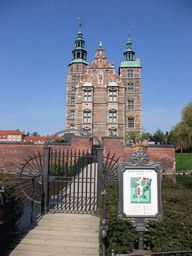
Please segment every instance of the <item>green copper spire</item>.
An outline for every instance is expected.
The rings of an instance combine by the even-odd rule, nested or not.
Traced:
[[[127,48],[124,52],[125,61],[134,61],[134,57],[135,53],[132,48],[132,44],[130,40],[130,38],[128,38],[128,41],[126,45],[127,45]]]
[[[76,63],[81,63],[88,64],[86,60],[87,52],[84,47],[85,45],[85,43],[83,39],[83,35],[81,31],[81,21],[80,19],[79,30],[79,31],[77,35],[77,39],[75,41],[75,48],[72,52],[72,62],[69,64]]]
[[[126,45],[127,45],[127,49],[124,52],[124,57],[125,61],[121,63],[121,66],[119,67],[141,67],[139,63],[136,62],[134,58],[135,54],[135,53],[132,48],[132,44],[130,40],[130,35],[129,33],[131,32],[128,32],[128,41]]]

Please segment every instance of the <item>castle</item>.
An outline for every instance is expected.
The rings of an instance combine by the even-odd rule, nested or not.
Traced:
[[[85,49],[85,44],[81,30],[81,23],[79,29],[75,43],[75,48],[72,52],[72,60],[69,66],[69,70],[67,80],[67,94],[66,117],[66,129],[74,128],[74,127],[78,129],[83,128],[97,136],[99,138],[109,136],[116,136],[125,138],[127,133],[133,131],[141,131],[142,126],[141,93],[141,71],[140,58],[134,58],[135,53],[132,48],[132,44],[128,36],[127,48],[124,52],[124,59],[119,68],[119,74],[115,73],[114,62],[112,65],[108,62],[101,41],[94,60],[90,66],[86,59],[87,59],[87,52]]]

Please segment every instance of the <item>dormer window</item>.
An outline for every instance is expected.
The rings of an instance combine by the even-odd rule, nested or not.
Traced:
[[[109,92],[109,101],[116,101],[117,99],[117,90],[115,89],[110,89]]]
[[[91,123],[91,111],[89,110],[84,110],[83,115],[83,122],[86,123]]]
[[[117,111],[115,110],[110,110],[109,113],[109,122],[112,123],[116,123],[117,121]]]
[[[89,89],[85,89],[84,92],[84,101],[91,101],[91,90]]]

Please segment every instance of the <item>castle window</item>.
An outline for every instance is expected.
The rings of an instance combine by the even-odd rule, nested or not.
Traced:
[[[80,52],[77,52],[77,58],[80,58]]]
[[[117,99],[117,90],[115,89],[110,89],[109,92],[109,101],[116,101]]]
[[[96,70],[93,70],[92,73],[95,74],[96,74]]]
[[[73,86],[72,85],[71,92],[72,94],[76,94],[76,88]]]
[[[76,82],[76,76],[74,75],[72,75],[72,82]]]
[[[79,65],[77,65],[76,68],[77,71],[79,71]]]
[[[83,122],[86,123],[91,123],[91,111],[89,110],[84,110],[83,115]]]
[[[84,101],[91,101],[91,90],[84,90]]]
[[[109,74],[109,70],[105,70],[105,73],[108,74]]]
[[[109,136],[117,136],[117,129],[115,128],[110,128],[109,131]]]
[[[73,109],[71,112],[71,119],[75,119],[75,111]]]
[[[109,122],[112,123],[116,123],[117,121],[117,111],[115,110],[110,110],[109,113]]]
[[[133,78],[133,70],[128,70],[128,78]]]
[[[134,128],[134,117],[128,117],[128,128]]]
[[[133,110],[134,108],[134,100],[132,99],[128,99],[128,110]]]
[[[128,83],[128,91],[129,93],[133,92],[133,83]]]
[[[73,96],[71,99],[71,105],[75,105],[75,98]]]

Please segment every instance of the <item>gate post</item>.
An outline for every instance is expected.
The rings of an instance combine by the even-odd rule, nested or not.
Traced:
[[[46,214],[48,210],[47,207],[48,209],[48,194],[49,190],[48,186],[49,182],[49,168],[50,152],[50,147],[44,147],[43,150],[44,150],[43,153],[43,200],[44,214]]]
[[[97,183],[97,210],[98,212],[100,201],[102,187],[103,171],[103,148],[97,148],[97,158],[98,168]]]

